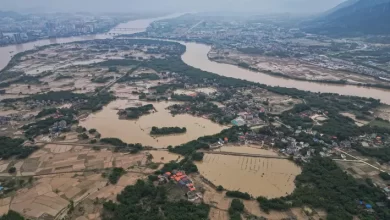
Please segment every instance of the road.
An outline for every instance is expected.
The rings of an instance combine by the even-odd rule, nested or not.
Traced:
[[[365,164],[381,172],[387,172],[383,170],[363,160],[362,159],[352,155],[348,153],[337,148],[334,149],[336,150],[355,159],[360,162]]]
[[[205,21],[203,20],[201,20],[201,21],[197,23],[193,26],[187,30],[185,34],[187,34],[193,29]]]
[[[240,156],[255,157],[268,158],[283,159],[287,159],[289,158],[285,156],[273,155],[256,154],[240,153],[232,152],[216,151],[199,151],[201,152],[209,154],[216,154],[225,155]]]

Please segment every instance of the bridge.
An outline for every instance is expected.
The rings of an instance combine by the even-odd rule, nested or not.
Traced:
[[[141,31],[146,29],[144,28],[115,28],[111,29],[111,31]]]
[[[201,152],[209,154],[229,155],[234,156],[240,156],[253,157],[266,158],[283,159],[287,159],[289,158],[285,156],[275,155],[271,155],[257,154],[241,153],[233,152],[215,151],[201,151]]]

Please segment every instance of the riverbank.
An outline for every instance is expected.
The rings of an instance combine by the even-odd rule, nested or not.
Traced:
[[[222,60],[218,59],[214,59],[209,56],[209,52],[208,55],[209,60],[217,63],[224,64],[233,65],[243,69],[259,73],[266,74],[272,76],[279,77],[292,80],[307,82],[318,83],[323,84],[344,85],[349,85],[361,87],[371,88],[375,88],[389,90],[390,93],[390,85],[377,84],[357,83],[352,82],[345,80],[314,80],[297,77],[291,76],[284,74],[267,70],[259,70],[259,69],[244,65],[229,63],[231,62],[225,62]],[[358,75],[360,75],[356,73],[352,73]]]

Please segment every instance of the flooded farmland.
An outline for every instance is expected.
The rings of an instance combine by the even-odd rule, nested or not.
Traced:
[[[103,110],[97,113],[89,115],[85,120],[80,121],[80,125],[88,129],[95,128],[104,137],[116,137],[128,143],[140,143],[147,146],[160,147],[166,147],[170,145],[174,146],[182,144],[206,135],[210,135],[218,133],[227,127],[225,127],[214,123],[207,119],[196,117],[189,115],[177,115],[173,117],[166,108],[170,105],[174,104],[174,102],[168,102],[152,103],[158,112],[143,116],[136,120],[119,120],[117,113],[118,109],[134,106],[134,102],[130,102],[126,100],[117,100],[104,107]],[[174,135],[153,137],[148,134],[153,126],[160,127],[186,127],[188,131],[184,134]],[[142,102],[143,105],[150,104],[146,102]]]
[[[270,198],[280,197],[292,193],[295,187],[294,181],[296,176],[301,173],[301,169],[292,162],[285,159],[261,158],[239,156],[223,155],[205,154],[203,161],[196,163],[201,174],[216,185],[220,185],[229,190],[238,190],[243,192],[247,192],[253,196],[264,196]],[[255,150],[262,150],[260,149],[252,149]],[[239,152],[245,152],[245,148],[244,151]]]

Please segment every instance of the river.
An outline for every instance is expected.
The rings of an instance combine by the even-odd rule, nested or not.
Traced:
[[[296,88],[302,90],[314,92],[333,93],[337,93],[343,95],[348,95],[364,97],[371,97],[376,99],[380,99],[383,103],[390,104],[390,94],[388,90],[355,86],[351,85],[339,85],[331,84],[300,81],[273,76],[262,73],[250,71],[233,65],[214,62],[209,60],[207,55],[211,48],[211,47],[203,44],[195,43],[189,43],[179,42],[186,46],[186,51],[182,56],[182,60],[187,64],[194,67],[221,75],[256,82],[273,86],[278,86],[292,88]],[[58,43],[64,43],[87,40],[112,38],[112,35],[106,34],[95,35],[41,40],[33,42],[3,47],[0,47],[0,69],[4,68],[10,60],[12,55],[21,52],[32,49],[36,46],[40,46]],[[117,27],[124,28],[140,28],[145,29],[154,21],[162,19],[177,17],[178,14],[168,16],[150,19],[141,19],[132,21],[118,25]],[[138,30],[131,33],[136,33],[143,30]],[[125,32],[128,34],[131,32]]]

